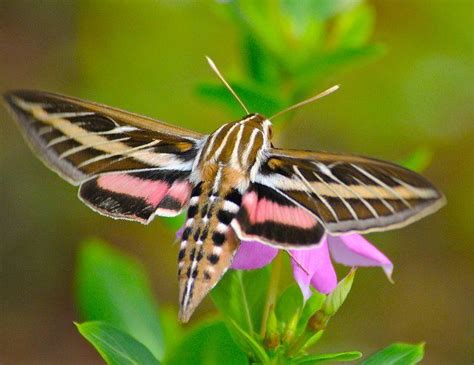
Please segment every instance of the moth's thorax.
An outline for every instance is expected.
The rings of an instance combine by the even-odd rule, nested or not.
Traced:
[[[208,169],[217,168],[214,166],[225,166],[231,168],[226,171],[234,171],[239,173],[242,179],[248,179],[254,166],[259,163],[259,158],[263,150],[269,147],[270,143],[271,127],[271,122],[260,115],[256,114],[251,114],[238,121],[232,122],[223,125],[209,136],[204,144],[199,157],[196,162],[196,169],[200,175],[200,180],[206,180],[205,171]]]

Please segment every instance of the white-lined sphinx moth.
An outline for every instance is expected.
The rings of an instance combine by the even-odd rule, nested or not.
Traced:
[[[333,235],[355,232],[364,233],[401,227],[437,210],[444,204],[444,196],[431,184],[418,174],[390,163],[358,156],[274,148],[271,143],[271,121],[258,114],[249,114],[240,120],[225,124],[208,136],[110,107],[61,95],[37,91],[22,90],[5,93],[7,106],[17,120],[27,141],[47,165],[67,181],[79,187],[79,197],[88,206],[102,214],[113,218],[134,220],[147,224],[157,215],[173,217],[188,207],[179,255],[180,319],[187,322],[195,308],[228,269],[241,240],[255,240],[268,245],[296,249],[317,246],[327,232]]]

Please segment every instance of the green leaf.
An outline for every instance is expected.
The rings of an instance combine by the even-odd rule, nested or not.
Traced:
[[[165,348],[167,352],[174,348],[181,340],[184,336],[184,327],[177,321],[178,315],[176,307],[170,307],[160,307],[159,318],[163,333]]]
[[[361,363],[361,365],[410,365],[419,363],[423,359],[424,353],[424,343],[419,344],[415,345],[403,343],[396,343],[391,345],[372,355]]]
[[[222,321],[216,321],[203,324],[189,332],[185,338],[167,355],[164,363],[168,365],[196,364],[211,365],[222,365],[220,364],[233,365],[248,364],[247,356],[237,346],[230,335],[228,330]]]
[[[294,360],[294,364],[315,364],[327,362],[343,362],[352,361],[358,359],[362,356],[362,353],[355,351],[346,352],[326,354],[310,355],[297,358]]]
[[[374,26],[374,21],[375,17],[373,8],[365,4],[361,4],[361,5],[348,12],[344,13],[337,17],[334,26],[334,30],[331,36],[331,46],[334,48],[356,48],[365,45],[372,34]]]
[[[355,66],[360,64],[377,58],[385,53],[385,47],[376,43],[375,45],[368,45],[356,48],[339,49],[312,57],[311,61],[304,65],[299,69],[294,71],[294,76],[298,84],[304,85],[307,88],[313,86],[314,81],[326,77],[330,74],[338,72],[346,68]]]
[[[302,348],[304,350],[311,347],[312,346],[318,342],[324,334],[325,331],[323,330],[319,330],[313,335],[307,339]]]
[[[352,287],[353,282],[355,275],[355,270],[351,270],[345,278],[339,282],[334,291],[327,295],[326,299],[322,306],[322,310],[326,316],[333,316],[339,309],[342,305],[346,299]]]
[[[141,266],[133,258],[127,257],[98,240],[90,239],[82,244],[79,254],[76,276],[76,288],[78,305],[82,317],[89,321],[99,320],[107,322],[129,334],[145,345],[157,359],[162,359],[164,348],[162,331],[157,314],[157,306],[153,298],[149,283]]]
[[[260,327],[262,319],[264,303],[270,277],[270,273],[268,267],[262,269],[245,271],[239,270],[229,270],[210,294],[216,306],[225,317],[231,319],[244,331],[248,333],[252,336]]]
[[[258,359],[263,364],[267,363],[269,359],[266,353],[264,348],[253,338],[246,332],[241,329],[233,320],[228,321],[232,329],[233,337],[237,342],[240,346],[243,349],[254,358]]]
[[[313,295],[307,300],[304,306],[302,313],[298,322],[296,334],[301,334],[305,328],[310,317],[316,313],[322,306],[326,298],[326,296],[313,290]]]
[[[348,11],[359,4],[363,0],[304,0],[312,5],[312,13],[319,18],[323,20],[328,18]]]
[[[402,166],[418,172],[421,172],[427,168],[432,161],[433,153],[432,149],[425,147],[420,147],[406,159],[400,162]]]
[[[76,326],[83,337],[85,337],[95,348],[100,354],[107,364],[112,365],[136,365],[140,364],[155,365],[159,365],[160,363],[143,344],[138,341],[131,336],[112,326],[106,323],[95,321],[93,322],[87,322],[80,324],[76,324]]]
[[[295,65],[308,60],[310,57],[322,47],[324,41],[325,27],[324,21],[318,17],[313,8],[313,0],[302,0],[298,1],[288,0],[281,0],[281,19],[278,26],[284,30],[286,44],[282,44],[280,56],[285,64],[290,67]]]
[[[180,214],[180,215],[173,217],[167,217],[164,219],[162,219],[163,223],[172,230],[176,231],[181,228],[184,224],[186,218],[186,214]]]
[[[275,113],[283,108],[284,103],[278,99],[275,93],[266,90],[262,90],[262,87],[257,85],[247,85],[237,82],[232,82],[231,85],[234,90],[239,96],[250,112],[257,112],[269,116]],[[212,83],[200,83],[197,88],[197,92],[200,96],[212,101],[214,101],[226,106],[234,113],[241,116],[243,113],[242,108],[225,86]]]
[[[285,47],[286,41],[284,35],[284,30],[281,21],[281,9],[278,3],[272,0],[262,0],[258,1],[250,0],[240,0],[237,7],[238,17],[240,24],[248,33],[252,34],[260,45],[271,55],[275,56],[280,55]]]
[[[280,80],[280,71],[277,63],[275,59],[265,51],[252,35],[249,34],[244,37],[243,45],[246,64],[248,74],[255,82],[278,87]]]
[[[293,318],[297,314],[302,310],[303,306],[303,296],[301,290],[296,283],[291,285],[282,293],[278,299],[276,306],[275,311],[277,318],[280,322],[289,323]]]

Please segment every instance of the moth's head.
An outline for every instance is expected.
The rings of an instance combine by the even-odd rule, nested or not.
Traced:
[[[272,125],[271,121],[267,118],[257,113],[253,113],[246,116],[242,119],[242,121],[246,121],[246,124],[261,131],[263,135],[266,140],[271,141],[273,134]]]

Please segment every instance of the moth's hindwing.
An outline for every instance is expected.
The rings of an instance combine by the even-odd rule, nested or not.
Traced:
[[[314,215],[332,235],[353,232],[363,233],[402,227],[439,209],[445,202],[444,196],[429,182],[418,174],[399,166],[387,162],[356,156],[318,152],[272,149],[263,163],[255,181],[276,191],[290,201]]]
[[[147,224],[156,214],[162,216],[177,216],[188,203],[192,185],[187,181],[188,173],[184,172],[163,170],[154,170],[126,173],[110,173],[101,175],[88,180],[80,185],[79,196],[84,203],[100,213],[112,217],[139,221]]]
[[[81,199],[94,209],[104,214],[114,217],[148,222],[154,214],[165,215],[175,215],[186,205],[191,188],[187,181],[196,155],[204,136],[194,132],[168,125],[158,121],[106,106],[60,95],[33,91],[13,91],[5,95],[6,104],[18,122],[23,133],[31,146],[48,166],[73,185],[81,185],[80,192]]]
[[[237,215],[236,219],[232,222],[232,226],[242,240],[257,240],[270,245],[284,248],[295,247],[307,247],[316,245],[320,242],[324,235],[325,230],[321,223],[310,213],[305,209],[295,204],[277,191],[264,185],[257,183],[253,183],[244,195],[242,199],[242,206]]]

